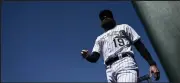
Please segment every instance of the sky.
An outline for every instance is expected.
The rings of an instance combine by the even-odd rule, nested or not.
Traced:
[[[140,35],[143,42],[151,54],[153,59],[155,60],[161,73],[161,77],[159,82],[168,82],[168,79],[164,70],[161,65],[157,56],[148,38],[143,26],[135,12],[132,5],[129,1],[114,1],[110,2],[106,1],[99,1],[95,2],[91,1],[87,2],[78,1],[70,2],[37,2],[4,2],[2,6],[2,31],[1,36],[2,42],[1,55],[2,59],[1,63],[2,69],[2,81],[5,82],[107,82],[106,78],[105,67],[103,63],[103,57],[100,58],[97,63],[91,63],[82,58],[80,53],[82,49],[87,49],[91,52],[94,45],[95,40],[99,35],[103,33],[103,29],[100,26],[100,20],[98,16],[100,11],[106,9],[110,9],[113,13],[115,19],[118,24],[128,24],[135,29],[136,32]],[[140,76],[146,75],[149,71],[149,67],[148,63],[144,60],[134,47],[135,56],[139,69]]]

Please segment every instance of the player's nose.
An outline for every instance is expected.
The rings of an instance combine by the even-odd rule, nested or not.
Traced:
[[[107,16],[103,16],[104,20],[105,19],[109,18]]]
[[[108,16],[103,16],[103,20],[101,21],[103,21],[109,18]]]

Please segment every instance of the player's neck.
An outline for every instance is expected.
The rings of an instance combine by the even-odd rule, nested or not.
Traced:
[[[104,28],[104,32],[106,32],[110,30],[109,28],[109,30],[105,29]]]
[[[112,28],[104,28],[105,33],[106,32],[116,27],[116,25]]]

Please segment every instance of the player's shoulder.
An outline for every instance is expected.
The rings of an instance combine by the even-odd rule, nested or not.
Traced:
[[[118,24],[116,28],[125,28],[131,26],[128,24],[119,24],[119,26]]]
[[[123,26],[131,26],[128,24],[120,24]]]
[[[98,41],[102,40],[104,34],[100,34],[102,35],[97,36],[96,41]]]
[[[102,35],[97,36],[96,41],[102,41],[107,37],[107,33],[109,32],[105,32],[101,34]]]
[[[117,25],[115,29],[118,30],[126,30],[132,27],[128,24],[120,24],[118,25]]]

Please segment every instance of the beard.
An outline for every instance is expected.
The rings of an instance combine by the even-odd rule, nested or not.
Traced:
[[[103,20],[101,24],[101,27],[105,29],[106,30],[108,30],[113,28],[117,25],[116,24],[115,20],[110,18],[107,18]]]

